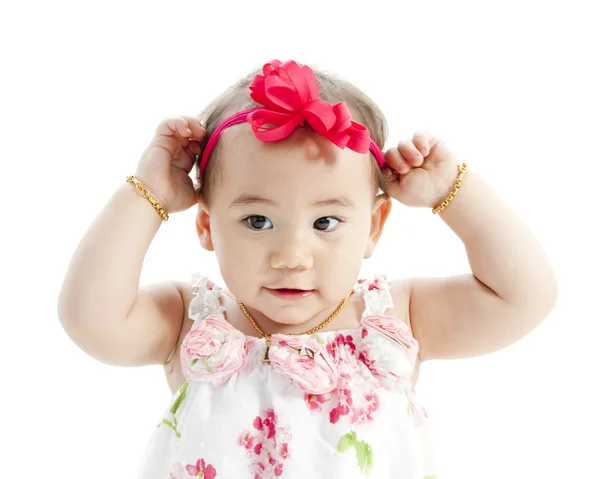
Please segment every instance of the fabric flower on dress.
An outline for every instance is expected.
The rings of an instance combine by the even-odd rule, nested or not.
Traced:
[[[192,380],[211,381],[216,388],[221,385],[228,379],[247,365],[247,360],[250,344],[246,339],[245,335],[231,326],[224,318],[215,315],[208,317],[186,335],[181,347],[181,359],[182,371],[186,379]]]
[[[418,342],[412,337],[406,325],[399,320],[388,316],[375,315],[363,317],[362,344],[359,358],[387,388],[410,379],[413,374],[419,348]]]
[[[307,335],[295,336],[273,335],[269,355],[270,361],[274,369],[283,375],[295,381],[301,389],[310,394],[324,394],[334,389],[338,383],[339,373],[333,360],[326,350],[314,339]]]
[[[311,413],[320,414],[326,406],[333,406],[329,411],[329,420],[331,424],[336,424],[342,417],[353,425],[373,420],[375,411],[379,408],[379,398],[376,390],[381,387],[380,381],[374,377],[371,371],[356,359],[356,344],[352,335],[339,334],[325,343],[325,347],[339,372],[339,378],[335,389],[328,393],[319,395],[311,394],[305,394],[305,402]]]

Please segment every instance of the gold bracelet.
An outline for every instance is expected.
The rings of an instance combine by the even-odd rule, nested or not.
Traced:
[[[168,221],[169,216],[163,207],[152,197],[148,191],[140,181],[132,175],[126,177],[126,182],[132,182],[135,186],[142,196],[148,199],[152,205],[160,215],[164,221]]]
[[[437,214],[443,210],[453,199],[457,193],[462,184],[462,179],[466,171],[467,167],[467,163],[463,163],[458,166],[459,172],[454,187],[451,192],[445,200],[439,205],[432,210],[432,214]]]

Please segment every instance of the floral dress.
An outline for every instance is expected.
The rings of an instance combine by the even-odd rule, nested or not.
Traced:
[[[372,281],[358,280],[354,292],[364,297],[365,305],[360,328],[292,336],[273,334],[269,351],[270,363],[264,363],[265,339],[244,335],[225,320],[220,300],[222,289],[204,276],[194,275],[193,294],[188,313],[195,322],[181,344],[180,355],[185,382],[175,394],[150,440],[139,468],[139,479],[185,479],[193,477],[227,479],[321,478],[434,479],[434,465],[426,411],[417,398],[411,379],[418,352],[418,344],[402,321],[384,314],[393,304],[385,276],[378,275]]]

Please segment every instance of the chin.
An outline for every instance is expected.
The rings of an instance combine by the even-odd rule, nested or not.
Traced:
[[[297,303],[286,304],[282,301],[275,300],[274,302],[270,301],[268,305],[263,303],[264,307],[260,308],[261,313],[271,320],[272,322],[283,325],[300,325],[309,321],[314,316],[319,314],[320,308],[316,308],[314,304],[310,305],[306,303],[302,304]]]

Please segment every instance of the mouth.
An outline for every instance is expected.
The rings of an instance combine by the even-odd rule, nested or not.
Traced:
[[[265,288],[269,293],[280,299],[289,300],[299,300],[307,298],[313,294],[315,290],[309,290],[290,288]]]

